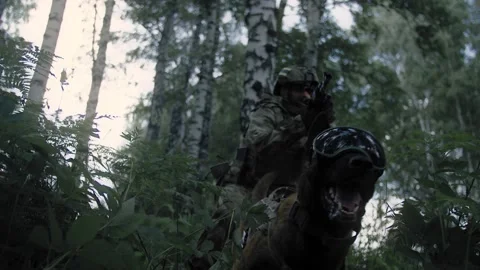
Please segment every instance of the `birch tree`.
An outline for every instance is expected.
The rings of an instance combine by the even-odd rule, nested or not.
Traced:
[[[107,46],[111,39],[110,30],[111,23],[115,2],[115,0],[105,0],[105,13],[98,43],[98,50],[95,55],[95,47],[92,43],[92,57],[93,63],[91,71],[92,77],[90,91],[85,113],[84,128],[85,126],[85,134],[78,140],[77,153],[85,153],[79,158],[86,164],[88,160],[87,158],[89,137],[92,132],[92,126],[93,126],[101,87],[104,75],[106,64],[106,58]],[[93,38],[95,41],[96,32],[94,26]],[[95,3],[94,9],[97,8]]]
[[[207,19],[206,39],[205,39],[200,62],[200,67],[199,80],[194,91],[195,103],[192,113],[192,119],[188,126],[187,139],[187,152],[191,157],[203,160],[208,157],[208,143],[210,131],[210,124],[212,112],[212,95],[213,73],[215,61],[215,56],[217,51],[219,36],[220,9],[221,5],[219,0],[211,0],[205,7]]]
[[[305,55],[305,66],[314,70],[317,70],[318,64],[318,43],[320,39],[321,28],[322,26],[321,22],[321,18],[325,10],[326,0],[305,0],[308,2],[306,4],[307,8],[306,12],[307,30],[307,39]]]
[[[41,47],[41,51],[45,52],[49,55],[53,55],[55,51],[61,27],[66,4],[67,0],[52,0],[51,8],[45,32],[43,36],[43,41]],[[28,98],[29,102],[42,103],[46,89],[46,86],[52,63],[53,58],[49,57],[44,61],[37,63],[31,82]]]
[[[287,4],[287,0],[281,0],[279,4],[279,6],[277,10],[276,16],[277,20],[277,32],[280,34],[282,32],[283,20],[284,15],[286,6]]]
[[[4,0],[0,0],[0,26],[2,23],[3,16],[6,6],[6,2],[8,1]]]
[[[179,3],[174,3],[172,9],[167,14],[164,23],[160,41],[158,42],[157,51],[157,56],[155,69],[154,86],[151,104],[150,114],[148,122],[146,137],[148,141],[158,141],[161,130],[161,118],[165,100],[164,93],[166,85],[166,77],[165,70],[168,63],[169,56],[168,51],[168,47],[170,43],[170,40],[173,35],[174,21],[177,10],[176,5]]]
[[[13,30],[13,31],[18,33],[18,28],[15,29],[13,26],[18,25],[28,20],[30,16],[30,11],[36,8],[39,1],[35,0],[0,0],[0,25],[3,29],[7,29],[9,31]]]
[[[170,133],[167,148],[167,152],[172,152],[184,138],[185,132],[184,114],[186,98],[189,85],[189,81],[192,75],[197,59],[196,53],[198,48],[200,35],[202,27],[203,15],[200,11],[195,24],[195,27],[187,54],[182,57],[180,64],[183,68],[184,73],[181,92],[173,105],[170,122]]]
[[[240,122],[240,130],[243,135],[248,128],[249,114],[254,107],[255,103],[261,99],[263,93],[270,93],[273,89],[274,77],[274,73],[276,62],[277,35],[276,0],[247,0],[245,10],[245,23],[248,30],[248,40],[245,59],[246,63],[245,71],[244,90],[244,98],[241,105]]]

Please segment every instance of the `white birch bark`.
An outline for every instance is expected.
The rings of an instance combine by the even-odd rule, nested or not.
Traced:
[[[185,105],[189,83],[193,71],[198,58],[196,54],[199,47],[199,39],[202,27],[203,15],[199,14],[188,51],[188,52],[181,60],[180,65],[184,67],[184,79],[181,91],[183,92],[173,105],[170,122],[170,133],[167,148],[167,153],[170,153],[176,149],[182,141],[185,135],[185,128],[184,115]]]
[[[259,101],[264,93],[273,91],[274,73],[276,62],[277,37],[276,0],[248,0],[245,9],[245,21],[248,32],[248,40],[245,61],[246,61],[244,87],[244,98],[241,106],[240,123],[241,134],[244,134],[248,128],[249,114],[254,107],[255,103]]]
[[[194,158],[202,159],[206,159],[208,155],[208,144],[210,129],[210,125],[212,110],[212,95],[213,73],[218,42],[219,34],[220,0],[213,0],[207,8],[207,16],[208,20],[205,39],[200,62],[200,67],[199,80],[194,90],[194,96],[195,100],[192,112],[192,119],[188,126],[187,139],[187,143],[188,147],[186,149],[189,155]]]
[[[157,61],[155,69],[154,87],[149,118],[146,137],[148,141],[158,141],[161,130],[161,119],[164,103],[165,80],[166,80],[165,71],[168,61],[168,48],[173,31],[175,14],[176,14],[176,10],[171,10],[168,14],[164,22],[161,39],[158,44],[157,51]]]
[[[277,28],[276,28],[278,33],[280,34],[282,31],[283,19],[285,11],[286,6],[287,4],[287,0],[281,0],[279,4],[279,6],[277,10]]]
[[[0,26],[2,26],[3,22],[2,20],[4,16],[3,16],[6,6],[6,0],[0,0]]]
[[[77,153],[82,153],[81,160],[86,164],[87,162],[88,144],[94,122],[94,120],[98,103],[100,91],[104,75],[106,64],[106,55],[108,44],[111,39],[110,31],[112,16],[115,4],[115,0],[105,0],[105,13],[98,43],[98,50],[96,56],[92,54],[93,62],[91,71],[92,75],[91,85],[88,99],[85,114],[85,135],[79,140],[77,148]]]
[[[467,128],[464,119],[460,103],[458,96],[456,96],[455,99],[455,103],[457,115],[458,120],[460,125],[460,129],[465,132],[467,131]],[[472,159],[471,154],[467,149],[463,149],[463,154],[465,154],[467,159],[468,168],[468,172],[472,172],[474,171],[474,167]]]
[[[307,22],[307,38],[305,56],[305,66],[314,70],[317,70],[318,66],[318,46],[320,38],[321,30],[321,18],[324,12],[326,0],[307,0],[306,20]]]
[[[51,10],[50,11],[48,20],[41,47],[41,51],[48,53],[50,56],[44,61],[37,63],[32,79],[28,96],[28,100],[33,103],[42,104],[51,67],[52,63],[52,56],[54,55],[63,19],[66,4],[67,0],[52,0]]]

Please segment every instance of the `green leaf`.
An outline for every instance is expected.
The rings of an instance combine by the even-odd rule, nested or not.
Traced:
[[[56,150],[52,145],[48,144],[46,140],[41,135],[35,134],[29,134],[22,136],[23,139],[33,145],[36,146],[46,154],[51,154],[56,152]]]
[[[248,212],[251,214],[261,214],[265,213],[265,211],[267,207],[266,205],[262,203],[257,203],[259,204],[254,205],[250,208]]]
[[[110,187],[100,184],[95,181],[91,181],[92,184],[95,189],[104,199],[107,204],[108,208],[108,210],[114,212],[118,211],[119,204],[118,203],[117,197],[115,191],[110,188]]]
[[[136,253],[133,249],[131,244],[129,242],[123,241],[122,240],[117,246],[115,250],[117,254],[121,255],[121,260],[122,258],[123,263],[127,268],[129,270],[138,269],[142,269],[138,266],[141,266],[141,262],[137,259],[138,255]]]
[[[18,103],[18,97],[13,93],[8,92],[4,91],[0,91],[0,115],[4,117],[12,113],[15,109]]]
[[[172,219],[164,217],[149,217],[150,221],[152,225],[165,231],[175,232],[176,230],[175,222]]]
[[[134,214],[135,210],[135,197],[133,197],[123,202],[120,209],[112,220],[111,224],[109,225],[114,226],[115,226],[122,223],[123,222],[122,220]]]
[[[91,181],[95,189],[99,193],[104,196],[105,199],[107,204],[110,211],[117,211],[119,206],[119,204],[116,196],[116,192],[111,188],[107,186],[101,184],[95,181]]]
[[[57,181],[60,188],[65,194],[70,195],[74,192],[75,188],[75,185],[74,178],[69,175],[68,173],[64,172],[63,168],[57,168]]]
[[[47,229],[43,226],[35,226],[29,236],[30,241],[36,244],[41,247],[48,249],[49,247],[49,237]]]
[[[211,270],[221,270],[223,269],[223,265],[222,265],[221,261],[216,261],[214,265],[210,268],[208,269]]]
[[[452,190],[448,183],[442,181],[442,182],[438,184],[437,190],[450,197],[455,198],[457,197],[457,193]]]
[[[243,229],[242,231],[241,228],[236,228],[233,233],[233,239],[235,243],[237,246],[241,246],[243,233]]]
[[[432,189],[436,189],[435,182],[426,178],[415,178],[420,185],[421,186],[426,189],[430,188]]]
[[[143,214],[134,214],[127,217],[123,217],[121,221],[117,221],[115,225],[109,225],[109,229],[111,233],[111,236],[115,238],[124,238],[130,235],[135,232],[138,228],[138,227],[144,223],[145,219],[145,215]]]
[[[83,215],[76,219],[73,223],[66,236],[69,246],[73,248],[80,246],[94,239],[97,233],[105,222],[104,218],[99,216],[93,215]]]
[[[441,226],[442,226],[440,219],[438,216],[436,216],[430,220],[426,223],[424,234],[424,239],[428,244],[433,246],[433,244],[440,244],[442,241],[442,230]]]
[[[215,222],[214,224],[211,214],[210,216],[207,211],[203,211],[205,212],[202,212],[200,218],[201,216],[202,225],[203,223],[205,227],[206,225],[206,228],[213,228],[215,226]]]
[[[203,252],[207,252],[213,249],[214,247],[214,245],[212,241],[208,240],[207,240],[203,242],[199,248],[200,251]]]
[[[62,251],[61,250],[63,246],[63,235],[59,225],[56,219],[55,214],[53,210],[50,205],[49,203],[47,208],[48,212],[49,226],[52,246],[58,251]]]
[[[422,256],[418,252],[411,249],[407,247],[402,246],[399,246],[395,247],[396,250],[406,257],[410,258],[418,262],[424,261],[423,260]]]
[[[89,261],[109,269],[126,269],[124,264],[122,262],[122,257],[120,253],[115,252],[115,246],[112,244],[102,239],[95,239],[85,245],[79,252],[79,256]]]
[[[403,206],[401,210],[402,216],[402,220],[405,225],[410,231],[415,233],[416,235],[421,232],[422,232],[425,226],[424,218],[423,217],[420,213],[418,209],[409,201],[405,200],[403,204]]]

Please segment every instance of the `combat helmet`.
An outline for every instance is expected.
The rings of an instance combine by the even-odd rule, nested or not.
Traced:
[[[312,70],[305,67],[297,66],[289,66],[291,67],[286,67],[281,70],[278,75],[274,85],[274,89],[273,94],[276,95],[280,95],[280,90],[281,86],[289,84],[302,84],[305,86],[310,86],[312,89],[319,84],[319,81],[315,71]]]

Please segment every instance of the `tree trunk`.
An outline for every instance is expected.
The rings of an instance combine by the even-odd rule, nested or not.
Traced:
[[[287,0],[281,0],[278,7],[276,16],[277,20],[277,26],[276,28],[278,33],[280,33],[282,32],[283,20],[284,15],[286,6],[287,4]]]
[[[306,18],[307,22],[307,38],[305,56],[305,66],[312,69],[316,71],[318,67],[318,44],[320,39],[321,27],[321,18],[323,15],[326,3],[326,0],[307,0]]]
[[[45,52],[49,55],[46,60],[37,63],[31,82],[28,98],[29,102],[40,104],[42,104],[51,67],[60,31],[66,4],[66,0],[53,0],[48,20],[41,47],[41,51]]]
[[[219,34],[220,10],[220,0],[212,0],[206,8],[206,13],[208,17],[207,31],[202,52],[200,67],[199,80],[194,91],[195,103],[192,113],[192,122],[188,125],[187,140],[187,152],[191,157],[203,160],[208,157],[208,144],[210,129],[210,125],[212,110],[212,95],[213,73],[215,61],[215,57],[218,45]],[[201,169],[199,164],[199,169]]]
[[[460,103],[459,97],[457,95],[455,98],[455,101],[457,116],[460,126],[460,129],[465,132],[467,131],[467,128],[464,119]],[[468,169],[468,170],[470,173],[474,171],[475,170],[470,152],[466,149],[463,149],[463,154],[465,154],[467,159]]]
[[[273,91],[274,74],[276,62],[275,56],[277,45],[277,23],[275,11],[276,5],[276,0],[247,0],[245,21],[248,31],[248,41],[246,51],[246,60],[244,87],[244,98],[241,106],[240,121],[240,130],[244,135],[248,127],[249,119],[249,114],[254,107],[255,103],[259,101],[264,93]]]
[[[158,44],[157,51],[157,61],[155,69],[154,87],[148,124],[146,137],[148,141],[156,142],[160,138],[161,125],[161,117],[164,104],[165,76],[165,71],[168,61],[168,48],[171,36],[173,34],[174,20],[176,12],[176,8],[169,12],[165,20],[161,39]]]
[[[197,58],[199,58],[194,55],[197,51],[199,43],[199,39],[202,27],[203,15],[200,13],[198,17],[189,50],[187,55],[183,56],[180,65],[184,67],[184,79],[181,91],[182,91],[178,98],[176,99],[172,109],[170,124],[170,134],[168,143],[167,148],[167,153],[170,153],[176,149],[182,141],[185,135],[185,125],[183,116],[184,116],[185,105],[189,83],[190,78],[193,72]]]
[[[0,27],[3,23],[3,17],[6,6],[6,1],[8,0],[0,0]]]
[[[105,13],[98,43],[98,50],[96,56],[92,54],[93,62],[91,71],[92,73],[92,78],[90,91],[85,113],[85,120],[84,122],[85,134],[79,139],[77,149],[77,158],[85,164],[88,162],[88,145],[90,136],[92,133],[92,127],[94,123],[100,90],[104,75],[106,64],[106,55],[108,43],[110,42],[110,29],[115,0],[105,0]]]
[[[430,115],[428,114],[427,107],[424,106],[422,101],[414,94],[410,94],[410,95],[414,105],[417,111],[417,116],[420,129],[426,136],[430,136],[432,134],[432,130],[430,124]],[[435,172],[435,165],[433,157],[431,154],[431,150],[430,146],[427,142],[425,145],[425,155],[426,163],[427,167],[430,172]],[[428,95],[427,98],[431,98]]]

